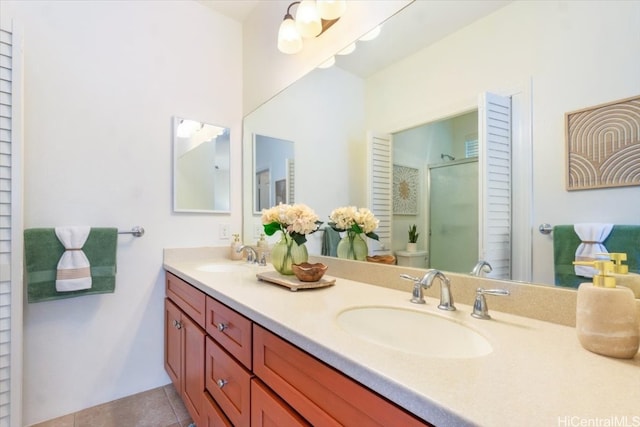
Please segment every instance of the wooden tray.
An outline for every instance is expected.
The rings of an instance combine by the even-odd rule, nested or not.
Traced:
[[[325,276],[316,282],[304,282],[299,280],[294,276],[288,276],[282,275],[276,271],[268,271],[270,272],[258,273],[257,272],[256,277],[261,280],[283,286],[288,288],[292,291],[296,291],[299,289],[307,289],[320,288],[334,285],[336,280],[335,278]]]

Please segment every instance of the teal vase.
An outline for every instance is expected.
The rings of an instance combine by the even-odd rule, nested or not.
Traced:
[[[299,246],[289,234],[283,232],[282,237],[273,247],[270,254],[271,258],[271,262],[276,270],[281,274],[286,275],[293,275],[292,264],[299,264],[308,261],[308,254],[306,246],[303,244]]]
[[[337,254],[338,258],[357,260],[362,261],[366,260],[366,256],[368,255],[368,249],[366,241],[362,237],[360,233],[356,233],[352,231],[347,231],[347,234],[339,241],[337,248]]]

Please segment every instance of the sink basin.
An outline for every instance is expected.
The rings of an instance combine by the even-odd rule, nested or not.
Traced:
[[[196,270],[206,272],[229,273],[247,271],[247,266],[244,264],[229,264],[221,263],[215,264],[207,264],[197,267]]]
[[[492,346],[484,337],[472,329],[460,323],[434,314],[402,308],[375,306],[369,306],[348,309],[340,313],[337,317],[337,322],[339,326],[352,335],[360,339],[405,353],[409,353],[438,358],[470,358],[482,356],[492,352]]]

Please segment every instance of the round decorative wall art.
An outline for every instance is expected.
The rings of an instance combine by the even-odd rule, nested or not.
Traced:
[[[393,165],[393,213],[399,215],[417,215],[418,211],[418,204],[417,200],[419,176],[419,169],[397,165]]]

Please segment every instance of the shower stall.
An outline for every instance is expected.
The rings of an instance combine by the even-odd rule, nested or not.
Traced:
[[[468,273],[478,260],[479,215],[478,194],[478,158],[472,158],[441,163],[428,166],[427,188],[428,188],[427,206],[429,230],[428,238],[430,267],[450,272]]]

